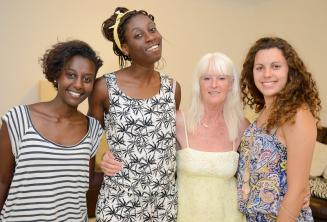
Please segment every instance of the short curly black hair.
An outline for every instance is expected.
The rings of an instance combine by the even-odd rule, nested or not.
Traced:
[[[72,41],[60,42],[53,45],[52,48],[48,49],[40,60],[43,71],[47,80],[52,83],[57,90],[57,84],[55,80],[57,80],[63,68],[68,61],[74,56],[78,55],[88,59],[94,63],[95,67],[97,73],[100,67],[102,66],[103,62],[99,56],[95,52],[88,44],[82,41],[78,40],[70,40]]]

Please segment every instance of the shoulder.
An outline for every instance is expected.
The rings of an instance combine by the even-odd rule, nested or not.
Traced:
[[[105,97],[105,96],[107,92],[107,86],[106,79],[106,75],[104,75],[102,76],[97,78],[94,83],[93,89],[92,96],[96,95],[98,97]]]
[[[185,117],[185,113],[183,111],[179,110],[177,110],[176,113],[176,128],[178,129],[185,126],[183,125],[185,124],[184,121]]]
[[[308,107],[303,105],[299,108],[298,108],[293,121],[289,121],[287,122],[281,127],[282,131],[286,138],[289,137],[302,138],[306,138],[309,140],[315,140],[316,135],[317,131],[316,124],[316,120],[310,111]]]
[[[27,110],[27,105],[17,105],[19,106],[15,106],[11,108],[6,112],[2,118],[2,119],[6,119],[12,117],[16,117],[21,116],[25,114]]]
[[[107,86],[106,85],[106,78],[108,78],[108,74],[106,74],[97,78],[96,79],[94,83],[94,88],[99,87]]]
[[[97,132],[102,133],[102,129],[103,130],[101,125],[100,121],[99,121],[93,117],[89,116],[86,117],[89,119],[89,126],[92,132]]]
[[[101,127],[100,121],[99,121],[95,118],[91,116],[87,116],[87,117],[89,120],[90,127],[91,126],[95,126],[97,128]]]
[[[245,131],[245,129],[249,127],[250,123],[250,121],[246,118],[242,118],[240,121],[240,127],[239,127],[241,135],[244,131]]]

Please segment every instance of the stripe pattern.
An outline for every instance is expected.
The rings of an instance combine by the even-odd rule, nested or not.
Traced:
[[[102,129],[100,123],[92,117],[88,117],[89,125],[88,131],[84,138],[77,144],[69,147],[60,145],[52,142],[43,137],[37,131],[33,126],[28,110],[28,106],[18,106],[13,108],[2,117],[7,126],[14,156],[16,162],[15,171],[6,201],[1,212],[0,221],[38,221],[36,222],[49,221],[53,222],[60,221],[87,221],[86,193],[89,185],[89,161],[96,153],[102,133]]]

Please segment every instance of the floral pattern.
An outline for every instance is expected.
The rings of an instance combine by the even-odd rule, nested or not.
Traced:
[[[116,77],[114,73],[105,75],[108,88],[110,103],[110,111],[105,116],[106,135],[108,144],[116,159],[122,162],[124,169],[115,176],[111,177],[105,176],[99,195],[96,212],[97,222],[110,221],[124,221],[129,222],[140,221],[144,222],[149,221],[176,221],[177,207],[177,194],[175,178],[176,167],[175,114],[175,102],[173,90],[168,77],[161,74],[161,85],[159,93],[152,97],[147,99],[134,99],[123,93],[119,88],[116,81]]]
[[[248,221],[252,222],[257,221],[276,221],[277,215],[282,201],[287,191],[287,173],[286,169],[287,159],[287,150],[285,146],[279,142],[275,134],[268,134],[262,129],[257,127],[256,122],[253,122],[245,131],[243,135],[240,147],[240,154],[239,167],[237,176],[238,182],[238,196],[240,209],[246,216]],[[249,167],[250,177],[249,184],[251,189],[248,198],[243,198],[242,186],[244,179],[244,173],[249,159]],[[303,221],[313,221],[311,209],[308,207],[302,209],[300,215],[297,220],[298,222]]]

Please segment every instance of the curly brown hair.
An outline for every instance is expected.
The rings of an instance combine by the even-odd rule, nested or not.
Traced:
[[[126,65],[126,61],[131,61],[131,58],[127,55],[124,54],[119,48],[114,40],[114,35],[112,26],[116,23],[116,19],[118,15],[118,12],[122,13],[126,13],[121,19],[119,23],[118,30],[118,37],[121,43],[122,44],[126,42],[125,37],[126,26],[130,20],[132,18],[137,15],[144,15],[148,17],[153,21],[154,21],[154,17],[150,14],[144,10],[135,10],[129,11],[127,14],[128,9],[124,7],[117,7],[112,15],[102,23],[102,33],[105,38],[110,41],[113,42],[113,51],[119,58],[119,63],[120,67],[125,67]]]
[[[281,51],[287,62],[289,69],[287,82],[285,86],[277,95],[272,105],[271,110],[265,129],[269,131],[275,127],[278,127],[289,121],[293,123],[298,108],[304,105],[308,108],[316,120],[318,125],[320,120],[319,116],[319,112],[321,109],[321,102],[319,98],[319,95],[316,84],[312,77],[311,73],[307,71],[306,67],[303,62],[294,49],[288,42],[283,39],[276,37],[266,37],[258,39],[250,49],[243,64],[243,69],[241,73],[241,86],[242,100],[244,105],[248,105],[258,113],[264,108],[265,104],[263,95],[254,84],[253,70],[255,57],[258,51],[265,49],[277,48]]]

